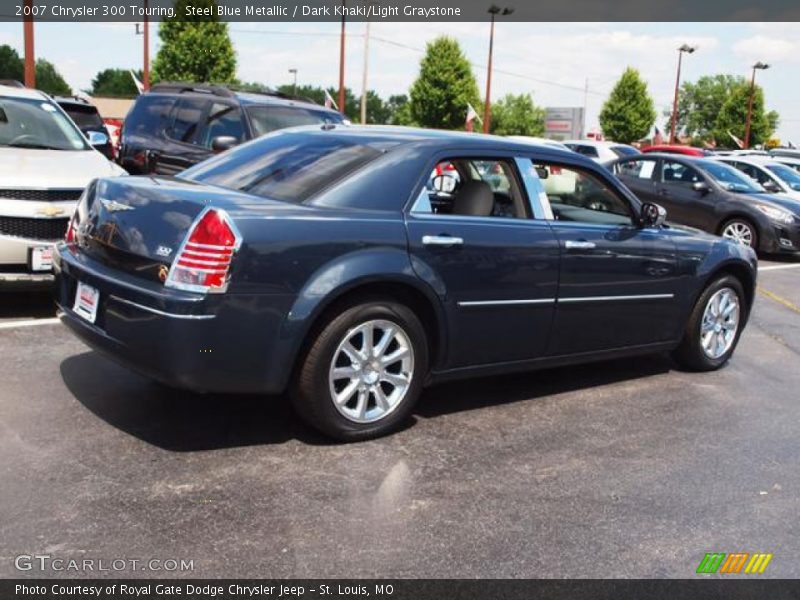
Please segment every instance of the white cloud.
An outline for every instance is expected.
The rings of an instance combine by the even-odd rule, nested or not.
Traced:
[[[750,63],[760,60],[765,61],[795,62],[800,59],[800,43],[772,36],[762,35],[756,35],[736,42],[732,48],[735,55]]]

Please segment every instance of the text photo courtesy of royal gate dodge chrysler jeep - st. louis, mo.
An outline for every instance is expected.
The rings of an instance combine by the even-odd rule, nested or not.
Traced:
[[[800,110],[796,107],[800,26],[783,0],[617,5],[606,2],[535,6],[527,3],[249,2],[242,0],[138,0],[131,2],[20,3],[0,9],[0,451],[0,598],[364,598],[792,597],[800,591],[796,522],[800,477]]]

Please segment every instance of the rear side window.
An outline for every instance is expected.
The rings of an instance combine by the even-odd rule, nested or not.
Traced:
[[[146,94],[138,98],[130,113],[126,118],[123,125],[125,134],[138,135],[154,135],[164,129],[167,117],[175,101],[170,97]]]
[[[180,98],[176,104],[171,121],[166,130],[167,136],[177,141],[185,143],[191,143],[195,140],[195,136],[202,123],[203,113],[207,103],[203,100],[188,98]]]
[[[618,175],[631,178],[647,180],[651,179],[655,170],[656,163],[656,159],[642,159],[638,160],[631,160],[622,162],[615,165],[615,171]]]
[[[319,111],[314,111],[299,107],[273,106],[251,106],[246,109],[248,114],[256,137],[281,129],[298,126],[320,124],[327,122],[341,122],[341,117],[335,114]]]
[[[182,172],[181,178],[206,183],[274,199],[301,202],[346,176],[360,167],[382,155],[382,151],[367,145],[357,144],[341,138],[282,133],[234,149]]]

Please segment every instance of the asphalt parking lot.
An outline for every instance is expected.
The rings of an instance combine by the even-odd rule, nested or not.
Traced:
[[[42,574],[14,570],[15,555],[46,554],[65,559],[192,559],[193,572],[44,573],[58,576],[347,577],[691,577],[705,552],[773,552],[766,577],[800,577],[800,393],[800,259],[762,261],[758,299],[751,322],[729,367],[712,374],[678,372],[666,358],[653,357],[443,385],[426,390],[409,426],[392,437],[355,445],[333,445],[296,421],[283,398],[204,396],[171,391],[124,370],[87,349],[54,320],[48,296],[41,294],[6,294],[0,304],[0,577]]]

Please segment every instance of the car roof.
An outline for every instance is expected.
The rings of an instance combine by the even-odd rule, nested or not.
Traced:
[[[725,156],[714,157],[714,159],[726,162],[729,161],[735,161],[759,167],[764,167],[771,164],[780,164],[780,162],[777,158],[766,155],[727,155]]]
[[[281,130],[283,132],[289,132],[314,136],[336,136],[347,140],[355,144],[372,144],[379,146],[385,142],[387,146],[408,145],[440,146],[445,148],[457,145],[459,149],[485,151],[529,152],[533,149],[559,157],[564,157],[594,165],[596,164],[576,153],[550,145],[512,139],[505,137],[476,133],[427,129],[386,125],[347,125],[337,124],[322,126],[313,125]]]
[[[28,99],[34,99],[49,100],[50,98],[41,91],[28,88],[12,86],[0,85],[0,97],[6,97]]]
[[[599,141],[597,140],[588,139],[584,140],[564,140],[560,142],[563,144],[576,144],[599,147],[604,147],[609,148],[615,146],[629,146],[629,144],[619,143],[618,142],[605,140]]]

